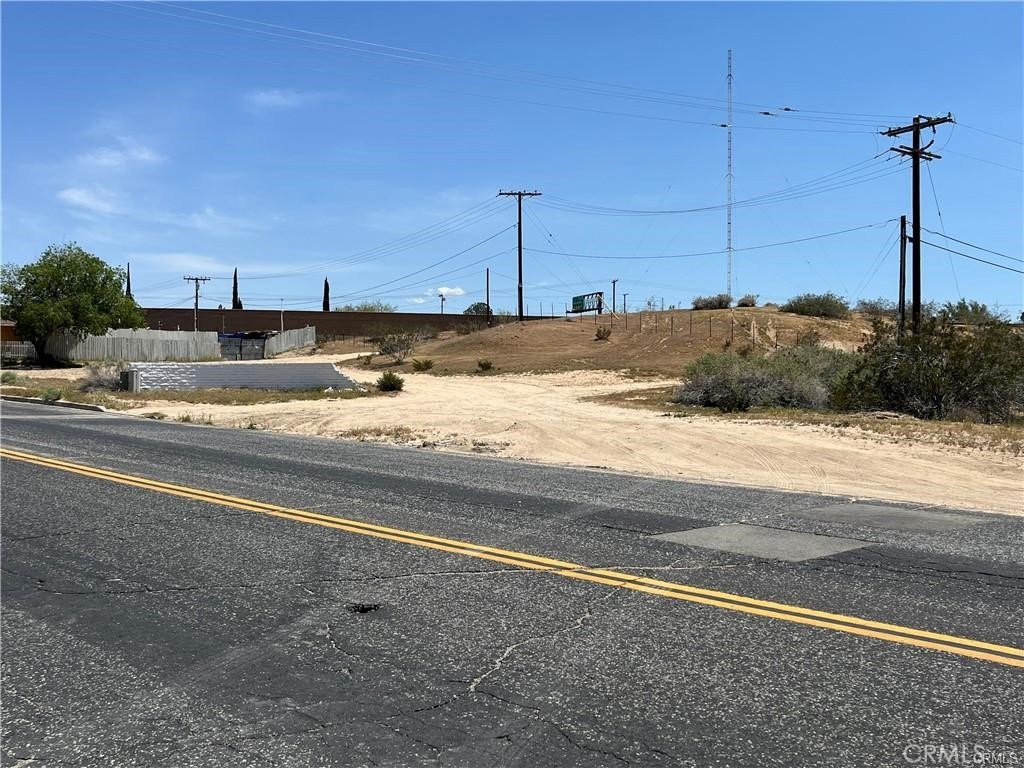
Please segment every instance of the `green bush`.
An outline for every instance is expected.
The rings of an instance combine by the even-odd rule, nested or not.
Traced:
[[[396,363],[402,363],[414,349],[416,344],[419,340],[418,335],[411,332],[401,332],[387,334],[381,341],[379,347],[379,353],[389,357]]]
[[[380,376],[376,381],[376,385],[379,391],[385,392],[400,391],[404,388],[404,379],[393,371],[387,371]]]
[[[927,419],[948,418],[981,421],[986,423],[1009,422],[1024,412],[1024,335],[1006,323],[992,323],[972,329],[959,328],[935,318],[924,320],[919,333],[900,337],[891,325],[876,322],[872,337],[861,351],[859,363],[837,383],[832,400],[836,407],[847,410],[887,409]]]
[[[483,323],[477,322],[467,322],[458,324],[455,328],[457,335],[464,336],[481,330],[487,326]]]
[[[758,295],[754,294],[746,294],[738,300],[736,306],[739,307],[751,308],[757,306]]]
[[[744,411],[754,406],[769,407],[798,407],[818,409],[829,405],[830,391],[837,380],[841,379],[855,363],[855,357],[851,354],[815,345],[801,345],[767,356],[742,355],[730,352],[704,354],[687,368],[687,380],[677,389],[672,398],[673,402],[719,408],[722,412]]]
[[[809,293],[796,296],[780,307],[781,311],[807,316],[842,319],[849,315],[849,306],[845,299],[830,292],[823,294],[813,294]]]
[[[713,296],[697,296],[692,299],[692,309],[697,310],[726,309],[731,305],[732,297],[728,294],[723,293]]]
[[[612,334],[612,326],[600,326],[596,329],[595,336],[595,340],[601,341],[609,339]]]
[[[44,402],[51,403],[61,400],[63,396],[62,390],[58,388],[48,388],[41,393],[41,398]]]
[[[855,311],[870,317],[887,318],[896,317],[898,309],[897,305],[894,301],[880,297],[876,299],[860,299],[854,307]]]
[[[942,305],[937,314],[940,319],[947,322],[974,325],[1006,321],[1005,317],[988,309],[987,304],[961,299],[956,303],[948,302]]]
[[[101,390],[121,390],[121,373],[129,369],[129,364],[125,362],[112,362],[110,363],[87,363],[86,368],[86,375],[80,386],[81,391],[90,392]]]
[[[492,362],[488,359],[480,359],[477,364],[479,372],[483,372],[490,371],[493,366]]]
[[[0,384],[14,384],[17,380],[17,375],[12,371],[3,371],[0,375]]]
[[[432,369],[434,365],[433,359],[412,359],[412,367],[414,371],[423,372]]]

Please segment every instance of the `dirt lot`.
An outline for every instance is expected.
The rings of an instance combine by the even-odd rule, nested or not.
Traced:
[[[442,449],[713,482],[752,485],[1024,514],[1024,459],[1006,452],[932,444],[857,429],[767,421],[725,419],[712,415],[674,417],[655,410],[624,407],[592,398],[635,390],[639,384],[630,377],[606,371],[577,371],[556,374],[436,377],[428,374],[406,374],[406,390],[395,395],[339,401],[311,401],[232,406],[153,401],[134,409],[135,413],[160,411],[170,418],[188,418],[220,425],[345,438],[376,439]],[[356,366],[344,372],[368,384],[378,375]],[[668,381],[652,381],[646,386],[665,387]]]
[[[384,370],[398,370],[406,379],[405,392],[349,399],[323,399],[325,393],[304,393],[302,400],[283,401],[285,394],[230,390],[176,394],[175,399],[154,400],[155,392],[132,400],[110,392],[96,400],[134,413],[184,421],[343,438],[397,442],[425,447],[713,482],[741,484],[1024,514],[1024,432],[1021,428],[925,422],[905,418],[882,424],[873,418],[823,413],[778,413],[743,418],[665,405],[667,388],[678,383],[685,364],[704,352],[728,348],[788,346],[812,330],[828,345],[851,349],[863,342],[871,323],[866,319],[822,320],[784,314],[770,307],[735,311],[662,313],[638,315],[617,318],[609,341],[594,340],[595,318],[571,322],[561,319],[509,325],[460,335],[449,333],[416,346],[414,358],[435,360],[431,373],[412,373],[411,360],[398,367],[376,355],[369,367],[355,360],[354,344],[325,343],[314,354],[336,361],[351,378],[370,385]],[[19,379],[35,379],[49,387],[73,388],[85,370],[18,372]],[[493,361],[493,372],[473,374],[481,358]],[[293,353],[309,360],[309,350]]]

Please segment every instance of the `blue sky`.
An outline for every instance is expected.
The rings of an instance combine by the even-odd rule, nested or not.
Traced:
[[[183,275],[208,275],[200,306],[230,305],[231,271],[237,267],[246,308],[320,308],[324,276],[331,282],[332,304],[379,298],[408,311],[437,311],[439,291],[448,294],[447,312],[483,299],[485,267],[491,267],[492,306],[515,309],[515,202],[495,195],[501,189],[541,190],[542,196],[523,203],[527,309],[560,312],[573,294],[609,289],[613,277],[634,309],[648,300],[686,306],[693,296],[724,292],[726,285],[726,58],[733,49],[734,146],[733,293],[778,302],[799,293],[832,291],[851,299],[896,296],[897,218],[910,212],[911,172],[877,131],[909,122],[913,115],[953,113],[958,125],[939,127],[932,149],[943,156],[923,171],[922,240],[1022,270],[1024,5],[1017,3],[241,3],[2,3],[2,241],[4,262],[31,262],[48,244],[72,240],[114,265],[131,264],[134,293],[144,306],[191,306],[192,290]],[[977,299],[1017,314],[1022,310],[1022,275],[925,245],[924,296],[934,300]]]

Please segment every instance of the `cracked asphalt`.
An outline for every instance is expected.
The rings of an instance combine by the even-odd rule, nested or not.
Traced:
[[[660,597],[158,493],[3,458],[2,465],[2,762],[3,766],[917,766],[924,745],[974,745],[1024,759],[1024,670],[1011,666]],[[946,530],[906,530],[813,518],[815,508],[850,502],[847,498],[669,481],[406,448],[177,424],[4,402],[3,447],[250,499],[822,610],[1017,647],[1024,645],[1024,518],[970,513],[970,525]],[[655,538],[656,534],[738,522],[868,542],[863,548],[797,563],[707,549]]]

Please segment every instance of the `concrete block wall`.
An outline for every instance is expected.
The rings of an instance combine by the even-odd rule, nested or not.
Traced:
[[[165,389],[186,390],[214,388],[296,389],[356,389],[360,386],[351,379],[338,372],[331,363],[293,363],[279,364],[235,363],[141,363],[130,366],[130,370],[138,373],[137,384],[139,390]]]
[[[227,337],[220,338],[221,356],[225,360],[259,360],[265,358],[266,339],[247,339]]]

